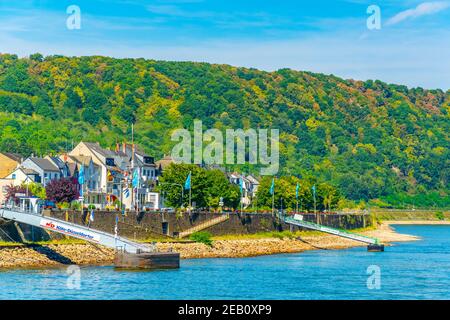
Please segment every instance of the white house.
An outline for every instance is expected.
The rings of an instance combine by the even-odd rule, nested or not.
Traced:
[[[19,186],[23,184],[34,182],[37,183],[41,183],[41,178],[39,174],[35,171],[31,169],[20,167],[18,167],[4,178],[0,179],[0,203],[4,203],[6,196],[7,186]]]
[[[247,177],[246,175],[246,180],[249,182],[248,189],[249,194],[251,198],[254,198],[259,187],[260,183],[254,176],[250,175],[248,175]]]
[[[244,207],[248,207],[252,202],[256,195],[257,190],[259,186],[259,182],[256,178],[251,175],[246,176],[238,173],[229,173],[228,176],[230,183],[240,186],[242,180],[243,200]]]
[[[61,177],[70,177],[71,175],[71,173],[68,164],[61,159],[62,158],[51,156],[47,156],[43,159],[47,159],[48,160],[54,165],[58,168],[61,174]]]
[[[30,157],[21,163],[21,167],[33,170],[39,174],[42,185],[45,186],[50,181],[55,179],[59,179],[63,176],[60,170],[52,161],[44,158]]]

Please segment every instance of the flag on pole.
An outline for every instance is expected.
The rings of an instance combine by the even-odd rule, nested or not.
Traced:
[[[110,170],[108,170],[107,173],[107,180],[109,181],[113,181],[113,176]]]
[[[273,177],[272,182],[270,189],[270,194],[273,195],[274,195],[274,190],[275,184],[274,183],[274,179]]]
[[[186,190],[190,190],[191,188],[191,172],[190,172],[186,179],[184,186],[185,191]]]
[[[242,195],[243,191],[244,183],[243,178],[240,178],[240,192]]]
[[[94,220],[94,211],[92,208],[90,215],[90,221],[93,222]]]
[[[133,188],[138,188],[139,184],[139,172],[138,168],[136,168],[133,173],[132,184]]]
[[[297,182],[296,189],[296,199],[298,199],[299,195],[300,184]]]
[[[86,182],[85,181],[84,167],[85,166],[81,165],[78,175],[78,182],[81,186],[82,185]]]
[[[125,190],[124,188],[123,194],[125,198],[128,198],[130,195],[130,191],[127,187]]]
[[[115,236],[116,239],[118,235],[118,226],[119,218],[117,215],[116,217],[114,230]]]

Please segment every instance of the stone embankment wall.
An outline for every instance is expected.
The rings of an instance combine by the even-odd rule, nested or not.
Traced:
[[[75,223],[85,225],[89,224],[90,227],[114,234],[115,217],[119,216],[119,235],[132,239],[141,240],[176,236],[179,233],[221,215],[217,213],[206,212],[189,214],[185,213],[181,214],[157,212],[128,212],[123,217],[119,212],[105,211],[95,211],[94,221],[89,222],[88,212],[70,211],[51,210],[44,213],[50,216]],[[261,232],[282,231],[295,231],[301,228],[284,224],[270,214],[250,214],[246,213],[240,214],[233,213],[228,220],[206,229],[214,235],[237,234],[249,234]],[[0,241],[14,241],[18,242],[29,241],[42,241],[61,238],[62,236],[38,228],[9,221],[0,221]],[[363,228],[372,225],[372,220],[369,215],[355,214],[319,214],[320,223],[328,226],[345,229]],[[307,214],[303,217],[307,221],[317,222],[315,214]]]
[[[179,233],[221,215],[217,213],[206,212],[190,214],[186,213],[180,214],[157,212],[128,212],[123,217],[119,212],[105,211],[95,211],[94,221],[89,222],[88,212],[61,211],[57,210],[48,212],[44,214],[60,219],[83,225],[89,224],[91,228],[102,230],[113,234],[116,216],[119,216],[119,235],[132,239],[141,240],[169,237],[175,236]],[[301,228],[284,224],[270,214],[240,214],[232,213],[229,219],[206,230],[214,235],[239,234],[249,234],[261,232],[282,231],[295,231]],[[319,214],[319,219],[321,224],[337,228],[348,229],[362,228],[372,225],[372,220],[369,215],[355,214],[351,215],[333,214]],[[20,224],[18,229],[13,222],[5,222],[0,228],[5,231],[16,241],[39,241],[60,238],[61,235],[53,234],[41,229]],[[307,221],[317,222],[317,217],[313,214],[308,214],[303,217]],[[6,237],[1,235],[5,232],[0,231],[0,240],[11,241]]]

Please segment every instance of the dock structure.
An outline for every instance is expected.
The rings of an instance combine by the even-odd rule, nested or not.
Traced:
[[[303,215],[296,214],[292,217],[284,217],[282,218],[285,223],[292,225],[318,231],[357,241],[362,242],[368,244],[368,251],[384,251],[384,245],[376,238],[365,236],[347,231],[346,230],[338,229],[303,220]]]
[[[93,243],[105,246],[116,250],[116,261],[126,261],[125,265],[119,265],[119,267],[148,268],[154,269],[159,267],[157,261],[161,260],[161,255],[166,256],[164,260],[171,260],[170,265],[175,268],[179,266],[179,253],[163,253],[157,252],[155,245],[149,245],[135,242],[120,236],[73,223],[59,219],[42,215],[36,212],[22,210],[18,208],[0,208],[0,218],[41,228],[54,232]],[[168,264],[165,262],[163,268]],[[133,265],[134,261],[138,264]],[[155,259],[151,260],[154,255]]]

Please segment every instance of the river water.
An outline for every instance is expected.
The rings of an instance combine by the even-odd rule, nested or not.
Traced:
[[[381,253],[370,253],[363,247],[340,250],[317,250],[294,254],[275,255],[249,258],[215,259],[203,259],[181,260],[181,269],[149,272],[135,272],[117,271],[112,267],[81,267],[79,281],[76,275],[69,277],[65,268],[38,270],[17,270],[0,272],[0,299],[450,299],[450,226],[394,226],[397,231],[422,237],[421,241],[394,244]]]

